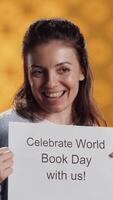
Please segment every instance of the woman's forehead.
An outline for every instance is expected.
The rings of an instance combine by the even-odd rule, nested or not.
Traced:
[[[56,47],[57,48],[66,48],[64,49],[69,48],[74,49],[76,51],[75,47],[72,43],[70,40],[70,42],[68,41],[56,39],[52,39],[52,40],[41,43],[34,45],[30,51],[31,52],[37,52],[41,50],[45,50],[49,48],[51,50]]]
[[[61,41],[52,41],[48,43],[44,43],[36,46],[28,53],[28,58],[29,56],[30,60],[36,60],[40,61],[41,60],[42,62],[42,59],[51,60],[49,59],[53,60],[51,59],[59,60],[66,59],[68,60],[73,59],[77,59],[77,54],[75,49],[70,45]]]

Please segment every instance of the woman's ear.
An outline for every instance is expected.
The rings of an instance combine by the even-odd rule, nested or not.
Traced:
[[[81,73],[80,76],[79,80],[82,81],[86,78],[85,77],[83,73]]]

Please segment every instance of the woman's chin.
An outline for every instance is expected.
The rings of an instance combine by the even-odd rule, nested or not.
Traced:
[[[63,106],[64,107],[60,106],[47,106],[49,107],[44,107],[43,109],[45,112],[46,113],[50,114],[63,112],[66,108]]]

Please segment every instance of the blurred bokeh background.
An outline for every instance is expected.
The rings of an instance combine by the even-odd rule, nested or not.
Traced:
[[[45,17],[63,17],[67,18],[71,20],[78,25],[86,38],[90,61],[92,67],[94,78],[94,96],[107,121],[109,126],[113,126],[113,0],[86,0],[88,1],[82,0],[48,0],[31,0],[0,0],[0,112],[1,112],[7,109],[11,106],[13,98],[17,90],[21,84],[23,80],[22,72],[22,68],[21,49],[22,39],[25,32],[30,23],[37,19]]]

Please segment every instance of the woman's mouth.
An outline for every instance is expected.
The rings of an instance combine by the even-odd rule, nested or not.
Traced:
[[[62,96],[63,96],[66,91],[62,90],[64,91],[51,92],[47,91],[43,92],[43,95],[48,98],[58,98]]]

